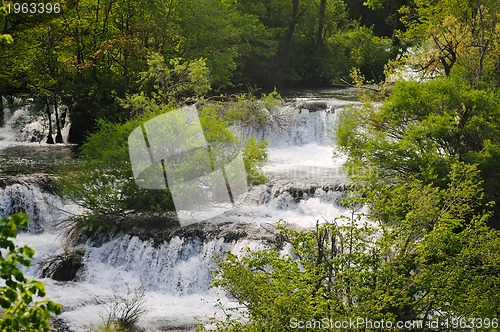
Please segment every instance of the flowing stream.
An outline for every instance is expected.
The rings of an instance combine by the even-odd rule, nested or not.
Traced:
[[[221,290],[210,288],[210,270],[214,268],[213,257],[229,251],[237,254],[246,247],[255,250],[263,249],[273,237],[272,230],[278,220],[283,219],[288,223],[304,228],[311,227],[318,221],[332,220],[346,211],[339,205],[346,179],[341,170],[345,157],[336,153],[332,130],[340,109],[353,104],[351,91],[339,90],[332,93],[324,92],[316,95],[302,92],[301,96],[288,99],[286,105],[274,111],[275,115],[287,120],[285,125],[255,129],[235,128],[243,136],[255,135],[269,141],[269,159],[264,168],[269,180],[265,184],[253,187],[244,203],[203,225],[197,225],[180,232],[159,244],[128,235],[116,236],[101,243],[80,245],[84,252],[84,268],[79,271],[77,281],[63,282],[41,277],[42,264],[47,258],[65,252],[60,223],[70,215],[82,212],[78,206],[57,196],[47,177],[59,166],[72,161],[72,146],[67,144],[49,146],[42,141],[48,130],[43,118],[33,106],[20,106],[4,111],[4,126],[0,128],[0,218],[22,210],[30,216],[30,228],[19,233],[16,243],[27,244],[35,249],[36,254],[31,267],[25,271],[27,277],[40,279],[45,283],[49,298],[63,305],[64,311],[61,317],[67,324],[67,331],[87,331],[90,327],[102,324],[114,299],[142,287],[146,289],[145,298],[147,311],[138,322],[147,331],[192,331],[198,318],[203,323],[216,312],[214,305],[217,298],[233,306]],[[68,120],[63,129],[64,136],[69,126]]]

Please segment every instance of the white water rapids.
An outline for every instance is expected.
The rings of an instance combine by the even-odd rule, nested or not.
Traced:
[[[248,236],[234,240],[225,240],[221,237],[201,238],[176,236],[156,247],[150,241],[141,241],[138,237],[122,236],[111,240],[99,246],[87,244],[79,247],[85,250],[84,269],[80,271],[76,282],[61,282],[46,278],[39,279],[45,283],[49,298],[63,305],[64,311],[61,316],[68,324],[71,331],[87,331],[90,327],[102,324],[113,296],[141,286],[147,287],[146,300],[147,313],[140,318],[139,325],[147,331],[163,331],[192,330],[197,318],[203,323],[217,311],[214,307],[214,301],[219,298],[228,301],[222,291],[209,288],[211,280],[209,271],[214,268],[213,258],[214,254],[223,254],[229,250],[236,254],[246,247],[256,250],[264,248],[266,243],[258,240],[260,233],[264,233],[281,218],[300,227],[312,227],[317,221],[332,220],[346,211],[338,204],[342,194],[341,186],[347,181],[340,168],[345,158],[335,153],[335,145],[331,137],[339,109],[353,103],[331,98],[323,100],[298,99],[281,109],[292,122],[281,131],[265,130],[254,132],[239,128],[244,136],[254,134],[269,141],[269,159],[263,169],[269,178],[267,183],[253,188],[244,204],[216,218],[221,228],[233,223],[247,224]],[[16,243],[27,244],[35,249],[36,253],[32,266],[25,271],[29,278],[39,278],[41,263],[44,259],[65,252],[58,223],[72,213],[77,214],[80,210],[77,205],[66,201],[45,190],[29,177],[17,177],[16,181],[0,186],[0,218],[19,211],[25,211],[30,217],[30,230],[19,233]],[[0,157],[7,158],[1,153],[2,148],[18,145],[41,146],[37,143],[27,143],[25,138],[30,137],[29,128],[41,128],[36,124],[24,124],[21,130],[14,120],[26,116],[28,108],[21,108],[14,112],[6,112],[5,126],[0,129]]]

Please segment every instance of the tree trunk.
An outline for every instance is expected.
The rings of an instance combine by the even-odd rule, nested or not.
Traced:
[[[49,102],[47,97],[46,99],[45,97],[46,111],[48,119],[49,127],[49,131],[48,136],[46,142],[48,144],[54,144],[54,141],[52,135],[52,130],[51,115]]]
[[[300,16],[305,12],[299,13],[299,0],[292,0],[293,7],[292,12],[292,18],[285,36],[284,44],[283,59],[283,65],[287,65],[290,57],[292,42],[295,32]]]
[[[4,123],[4,112],[3,101],[3,97],[0,93],[0,127],[3,127]]]
[[[55,142],[58,143],[64,143],[63,140],[63,138],[61,132],[59,117],[58,113],[57,96],[54,99],[54,108],[56,123],[56,138]]]
[[[319,6],[319,18],[317,34],[316,39],[316,50],[315,50],[317,54],[319,53],[323,45],[323,36],[325,27],[326,19],[325,14],[326,16],[326,0],[321,0]]]

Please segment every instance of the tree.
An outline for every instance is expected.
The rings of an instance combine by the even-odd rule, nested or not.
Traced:
[[[420,83],[412,82],[397,82],[381,107],[369,106],[344,112],[336,132],[338,142],[340,147],[350,155],[346,166],[351,176],[362,176],[365,169],[378,174],[381,182],[391,185],[414,176],[427,183],[431,183],[443,187],[447,185],[446,175],[454,162],[459,161],[478,165],[483,179],[486,198],[485,203],[492,201],[499,203],[497,175],[493,165],[499,161],[499,124],[500,101],[497,94],[492,90],[482,90],[470,89],[468,84],[453,78],[443,78]],[[496,213],[489,221],[494,225],[499,225]],[[497,206],[494,211],[499,211]]]
[[[147,21],[147,16],[139,19],[140,9],[151,9],[151,5],[147,7],[144,0],[140,3],[129,1],[123,2],[118,7],[118,2],[111,0],[105,1],[80,0],[76,1],[68,1],[64,9],[55,21],[55,30],[59,35],[59,51],[66,66],[64,75],[65,79],[61,87],[63,103],[69,107],[73,123],[78,124],[71,127],[69,140],[73,142],[82,142],[85,136],[96,129],[96,122],[100,117],[113,121],[123,118],[123,114],[116,97],[123,97],[135,84],[138,72],[145,68],[146,49],[141,47],[142,41],[135,32],[137,25]]]
[[[276,44],[271,40],[271,34],[255,16],[249,13],[239,10],[240,4],[218,0],[208,0],[203,2],[188,0],[179,2],[175,18],[180,33],[176,56],[188,59],[205,58],[213,86],[216,90],[232,87],[237,84],[248,83],[240,79],[248,79],[247,75],[252,74],[245,69],[251,63],[257,63],[273,55],[275,51],[272,47]],[[205,29],[210,25],[212,29]]]
[[[27,246],[19,247],[14,244],[11,239],[17,237],[17,228],[28,226],[28,218],[24,213],[19,213],[7,218],[0,218],[0,246],[2,250],[2,255],[0,255],[0,276],[6,284],[0,287],[0,304],[3,309],[3,315],[0,319],[0,330],[10,332],[19,331],[50,331],[49,321],[51,313],[56,314],[60,314],[62,310],[62,306],[49,300],[45,300],[35,301],[35,297],[43,298],[46,294],[43,283],[36,281],[26,279],[18,265],[26,266],[30,266],[30,260],[34,254],[34,250]]]
[[[239,11],[257,16],[276,43],[275,52],[266,62],[258,80],[259,84],[265,86],[304,86],[311,87],[328,86],[333,83],[340,83],[342,79],[348,78],[350,67],[361,63],[363,74],[379,81],[383,75],[383,67],[391,54],[388,50],[390,44],[386,39],[375,37],[371,29],[363,27],[360,29],[359,24],[348,16],[348,9],[343,1],[334,0],[316,1],[282,1],[278,0],[264,1],[249,1],[245,0],[238,3]],[[351,51],[354,47],[357,51]],[[378,62],[384,60],[382,64]]]
[[[38,46],[33,53],[34,61],[31,62],[28,71],[29,80],[27,88],[30,90],[30,93],[36,100],[45,105],[49,126],[49,131],[46,143],[50,144],[54,144],[52,121],[52,107],[55,118],[55,143],[63,143],[63,139],[61,131],[61,126],[59,116],[59,100],[64,91],[65,80],[67,76],[66,69],[63,56],[58,52],[60,48],[59,44],[62,40],[61,34],[58,30],[57,24],[53,21],[49,21],[40,24],[36,29],[37,37],[34,42]]]
[[[35,15],[30,13],[20,15],[11,15],[6,27],[15,38],[15,42],[7,49],[3,49],[0,56],[5,65],[0,73],[2,82],[0,89],[0,94],[32,99],[35,103],[39,103],[45,107],[49,125],[49,134],[47,138],[47,143],[54,143],[53,137],[50,104],[54,110],[56,121],[56,143],[63,143],[59,120],[58,107],[58,101],[65,77],[64,70],[64,59],[59,51],[59,43],[61,39],[61,35],[56,24],[54,24],[54,14]]]
[[[412,61],[421,70],[424,75],[435,75],[443,72],[448,77],[453,67],[457,64],[465,70],[465,76],[474,87],[478,87],[483,81],[493,83],[495,73],[498,71],[499,61],[499,52],[498,32],[500,28],[500,2],[493,0],[469,1],[461,1],[449,0],[436,2],[427,0],[415,0],[415,8],[402,7],[403,19],[408,28],[401,38],[416,44],[418,48]]]

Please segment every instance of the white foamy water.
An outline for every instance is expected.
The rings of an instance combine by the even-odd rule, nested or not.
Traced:
[[[228,251],[238,254],[245,246],[257,251],[266,245],[252,236],[230,241],[214,235],[213,238],[185,237],[176,236],[155,247],[151,241],[143,241],[136,237],[122,236],[98,246],[87,244],[77,247],[84,250],[84,269],[79,273],[77,282],[61,282],[46,278],[40,279],[45,283],[49,298],[63,305],[64,311],[61,316],[69,325],[72,330],[79,332],[87,331],[92,326],[101,325],[115,295],[125,296],[128,290],[146,286],[145,306],[149,309],[138,322],[148,331],[163,331],[170,327],[194,326],[197,318],[204,322],[216,312],[214,305],[216,298],[233,305],[220,290],[208,288],[211,282],[210,272],[215,266],[213,260],[214,255],[223,255]],[[307,109],[307,100],[300,100],[301,106],[286,106],[280,111],[288,115],[292,121],[278,132],[266,127],[256,131],[239,128],[243,136],[255,135],[269,140],[269,159],[263,169],[269,178],[267,183],[253,187],[244,203],[209,222],[219,222],[222,228],[233,222],[250,224],[264,233],[281,219],[301,227],[311,227],[318,221],[330,221],[346,212],[339,204],[342,194],[340,187],[347,181],[341,167],[346,158],[335,154],[335,144],[332,138],[332,130],[340,109],[350,103],[333,100],[322,101],[324,108],[312,112]],[[57,223],[72,213],[79,213],[78,207],[44,191],[34,182],[11,184],[0,190],[0,217],[22,210],[28,213],[32,222],[29,232],[20,233],[15,243],[29,245],[37,251],[32,266],[26,270],[26,275],[32,278],[39,278],[43,260],[65,251]],[[0,129],[0,144],[21,144],[15,140],[27,138],[21,135],[12,113],[4,128]],[[37,125],[22,127],[35,130]]]
[[[48,118],[45,112],[45,105],[27,104],[25,105],[17,105],[4,108],[3,121],[3,126],[0,127],[0,150],[7,147],[22,145],[50,145],[46,143],[49,130],[49,125]],[[67,138],[69,133],[70,125],[68,114],[65,106],[59,106],[59,115],[61,123],[61,132],[64,142],[67,142]],[[55,114],[51,106],[51,117],[53,129],[52,135],[55,140],[56,133]]]
[[[125,296],[130,291],[145,287],[146,291],[145,300],[147,311],[139,323],[150,331],[161,331],[166,328],[194,325],[197,317],[205,322],[214,312],[214,301],[219,298],[227,300],[221,290],[209,289],[210,280],[209,271],[213,267],[212,258],[214,254],[223,254],[229,250],[238,254],[242,248],[249,246],[255,251],[264,247],[253,241],[242,240],[236,243],[224,243],[221,239],[209,241],[205,243],[186,243],[185,239],[175,238],[156,249],[149,242],[125,236],[105,244],[101,247],[81,246],[85,251],[85,271],[79,276],[80,282],[59,282],[48,278],[40,279],[46,284],[47,297],[63,305],[64,311],[61,317],[67,321],[74,331],[87,331],[90,327],[102,325],[115,296]],[[40,260],[62,252],[57,236],[53,234],[34,235],[22,233],[17,240],[17,244],[27,244],[35,248],[37,254],[32,267],[26,272],[30,275],[36,275]]]
[[[279,110],[273,110],[278,114],[287,114],[289,118],[288,124],[279,130],[274,131],[270,128],[262,128],[258,130],[246,128],[238,128],[244,137],[254,136],[264,138],[269,141],[268,154],[268,160],[262,170],[268,175],[269,181],[264,185],[254,188],[250,195],[253,200],[226,214],[230,220],[246,221],[262,223],[272,223],[284,218],[288,223],[304,227],[312,227],[318,222],[331,221],[347,212],[340,204],[343,191],[335,190],[348,180],[341,168],[347,158],[335,149],[333,129],[340,110],[344,107],[358,103],[331,99],[320,99],[296,98],[295,106],[286,106]],[[297,198],[297,190],[301,192]],[[311,111],[306,107],[315,108]],[[255,202],[259,203],[257,208]]]
[[[343,182],[346,178],[342,166],[346,160],[345,156],[337,152],[334,147],[321,145],[314,143],[310,143],[300,146],[290,146],[279,148],[272,147],[268,148],[268,161],[262,170],[271,177],[287,177],[291,179],[303,178],[312,181],[319,178],[328,178],[327,182],[336,179]]]
[[[335,189],[347,181],[341,166],[345,160],[345,156],[334,156],[334,148],[313,143],[302,146],[286,146],[279,148],[268,148],[269,156],[268,161],[263,170],[268,176],[269,180],[266,184],[258,186],[252,189],[247,200],[237,208],[226,213],[218,219],[242,222],[261,223],[274,223],[281,219],[290,224],[294,224],[303,227],[313,227],[318,220],[320,223],[333,220],[347,211],[339,205],[343,192]],[[303,195],[298,198],[297,194],[300,189]]]

